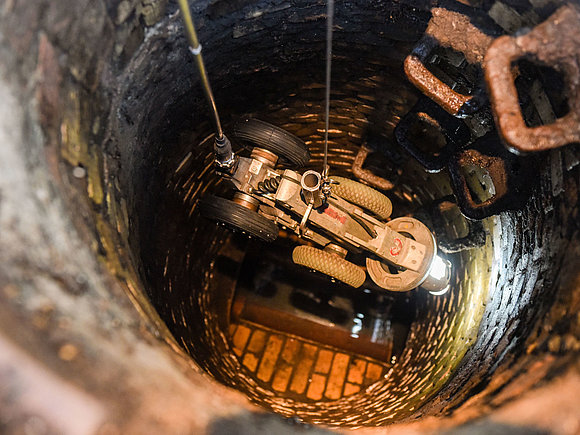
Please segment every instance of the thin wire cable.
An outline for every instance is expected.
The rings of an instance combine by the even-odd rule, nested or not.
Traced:
[[[330,97],[331,77],[332,46],[333,25],[334,9],[334,0],[328,0],[327,5],[327,13],[326,54],[326,75],[325,110],[325,124],[324,147],[324,155],[322,175],[322,179],[326,182],[328,178],[328,166],[327,162],[328,158],[328,144],[329,122]]]
[[[223,130],[221,124],[220,119],[214,97],[201,53],[202,46],[199,42],[187,0],[178,0],[179,5],[184,21],[186,32],[190,46],[190,50],[194,57],[201,79],[203,89],[209,104],[214,123],[217,138],[221,141],[224,137]]]

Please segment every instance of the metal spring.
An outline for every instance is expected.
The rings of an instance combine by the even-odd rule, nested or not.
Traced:
[[[256,193],[260,194],[275,193],[277,190],[279,186],[280,182],[280,178],[276,177],[273,177],[266,179],[263,181],[258,183]]]

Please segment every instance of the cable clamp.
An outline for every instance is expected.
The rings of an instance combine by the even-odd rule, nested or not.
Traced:
[[[195,48],[194,48],[190,46],[189,49],[192,54],[196,56],[200,55],[200,54],[202,50],[202,45],[200,44]]]

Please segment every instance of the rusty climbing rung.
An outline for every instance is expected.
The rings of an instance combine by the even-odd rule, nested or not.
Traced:
[[[516,210],[522,207],[528,199],[531,191],[538,182],[537,156],[517,156],[505,149],[496,133],[491,132],[471,144],[468,148],[456,153],[450,160],[448,167],[455,196],[462,213],[468,218],[477,220],[497,214],[507,210]],[[477,198],[477,192],[472,192],[466,174],[470,168],[486,173],[483,177],[479,176],[476,184],[479,189],[485,190],[482,198]],[[481,179],[485,180],[485,187],[482,183]]]
[[[354,176],[372,186],[382,190],[390,190],[394,188],[394,184],[390,181],[373,173],[369,170],[363,168],[364,163],[369,155],[372,151],[367,145],[363,144],[360,148],[352,164],[352,171]]]
[[[494,41],[486,53],[484,64],[485,77],[489,90],[491,104],[498,129],[501,137],[508,146],[515,150],[524,152],[545,150],[559,147],[571,143],[580,141],[580,7],[568,5],[560,8],[549,18],[524,35],[516,37],[503,36]],[[550,124],[531,128],[526,126],[520,108],[512,71],[512,63],[522,57],[551,67],[564,74],[568,98],[569,114]]]
[[[436,46],[451,48],[463,54],[468,62],[480,65],[487,50],[494,38],[487,35],[474,25],[468,16],[461,13],[442,8],[433,8],[431,19],[423,37],[415,47],[413,51],[404,61],[405,72],[410,82],[449,113],[455,116],[459,114],[461,108],[472,99],[472,95],[464,95],[457,92],[438,78],[425,67],[424,61]]]
[[[452,116],[444,111],[438,104],[425,97],[421,97],[415,105],[401,120],[396,127],[394,132],[397,143],[416,159],[427,171],[433,173],[438,172],[446,167],[452,155],[466,143],[470,140],[469,131],[463,121]],[[446,144],[442,149],[435,151],[427,152],[413,142],[411,132],[415,122],[426,124],[438,131],[444,137]]]

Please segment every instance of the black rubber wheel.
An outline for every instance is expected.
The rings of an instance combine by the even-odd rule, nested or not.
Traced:
[[[273,241],[277,238],[278,232],[278,227],[274,222],[254,211],[248,209],[230,200],[212,195],[206,195],[200,202],[200,213],[205,217],[222,223],[234,230],[239,230],[267,242]]]
[[[310,159],[310,154],[307,146],[301,139],[290,133],[278,127],[263,121],[252,118],[247,118],[238,122],[234,127],[234,136],[240,140],[248,143],[255,147],[263,148],[275,154],[281,158],[286,162],[296,167],[301,167],[307,164]]]

